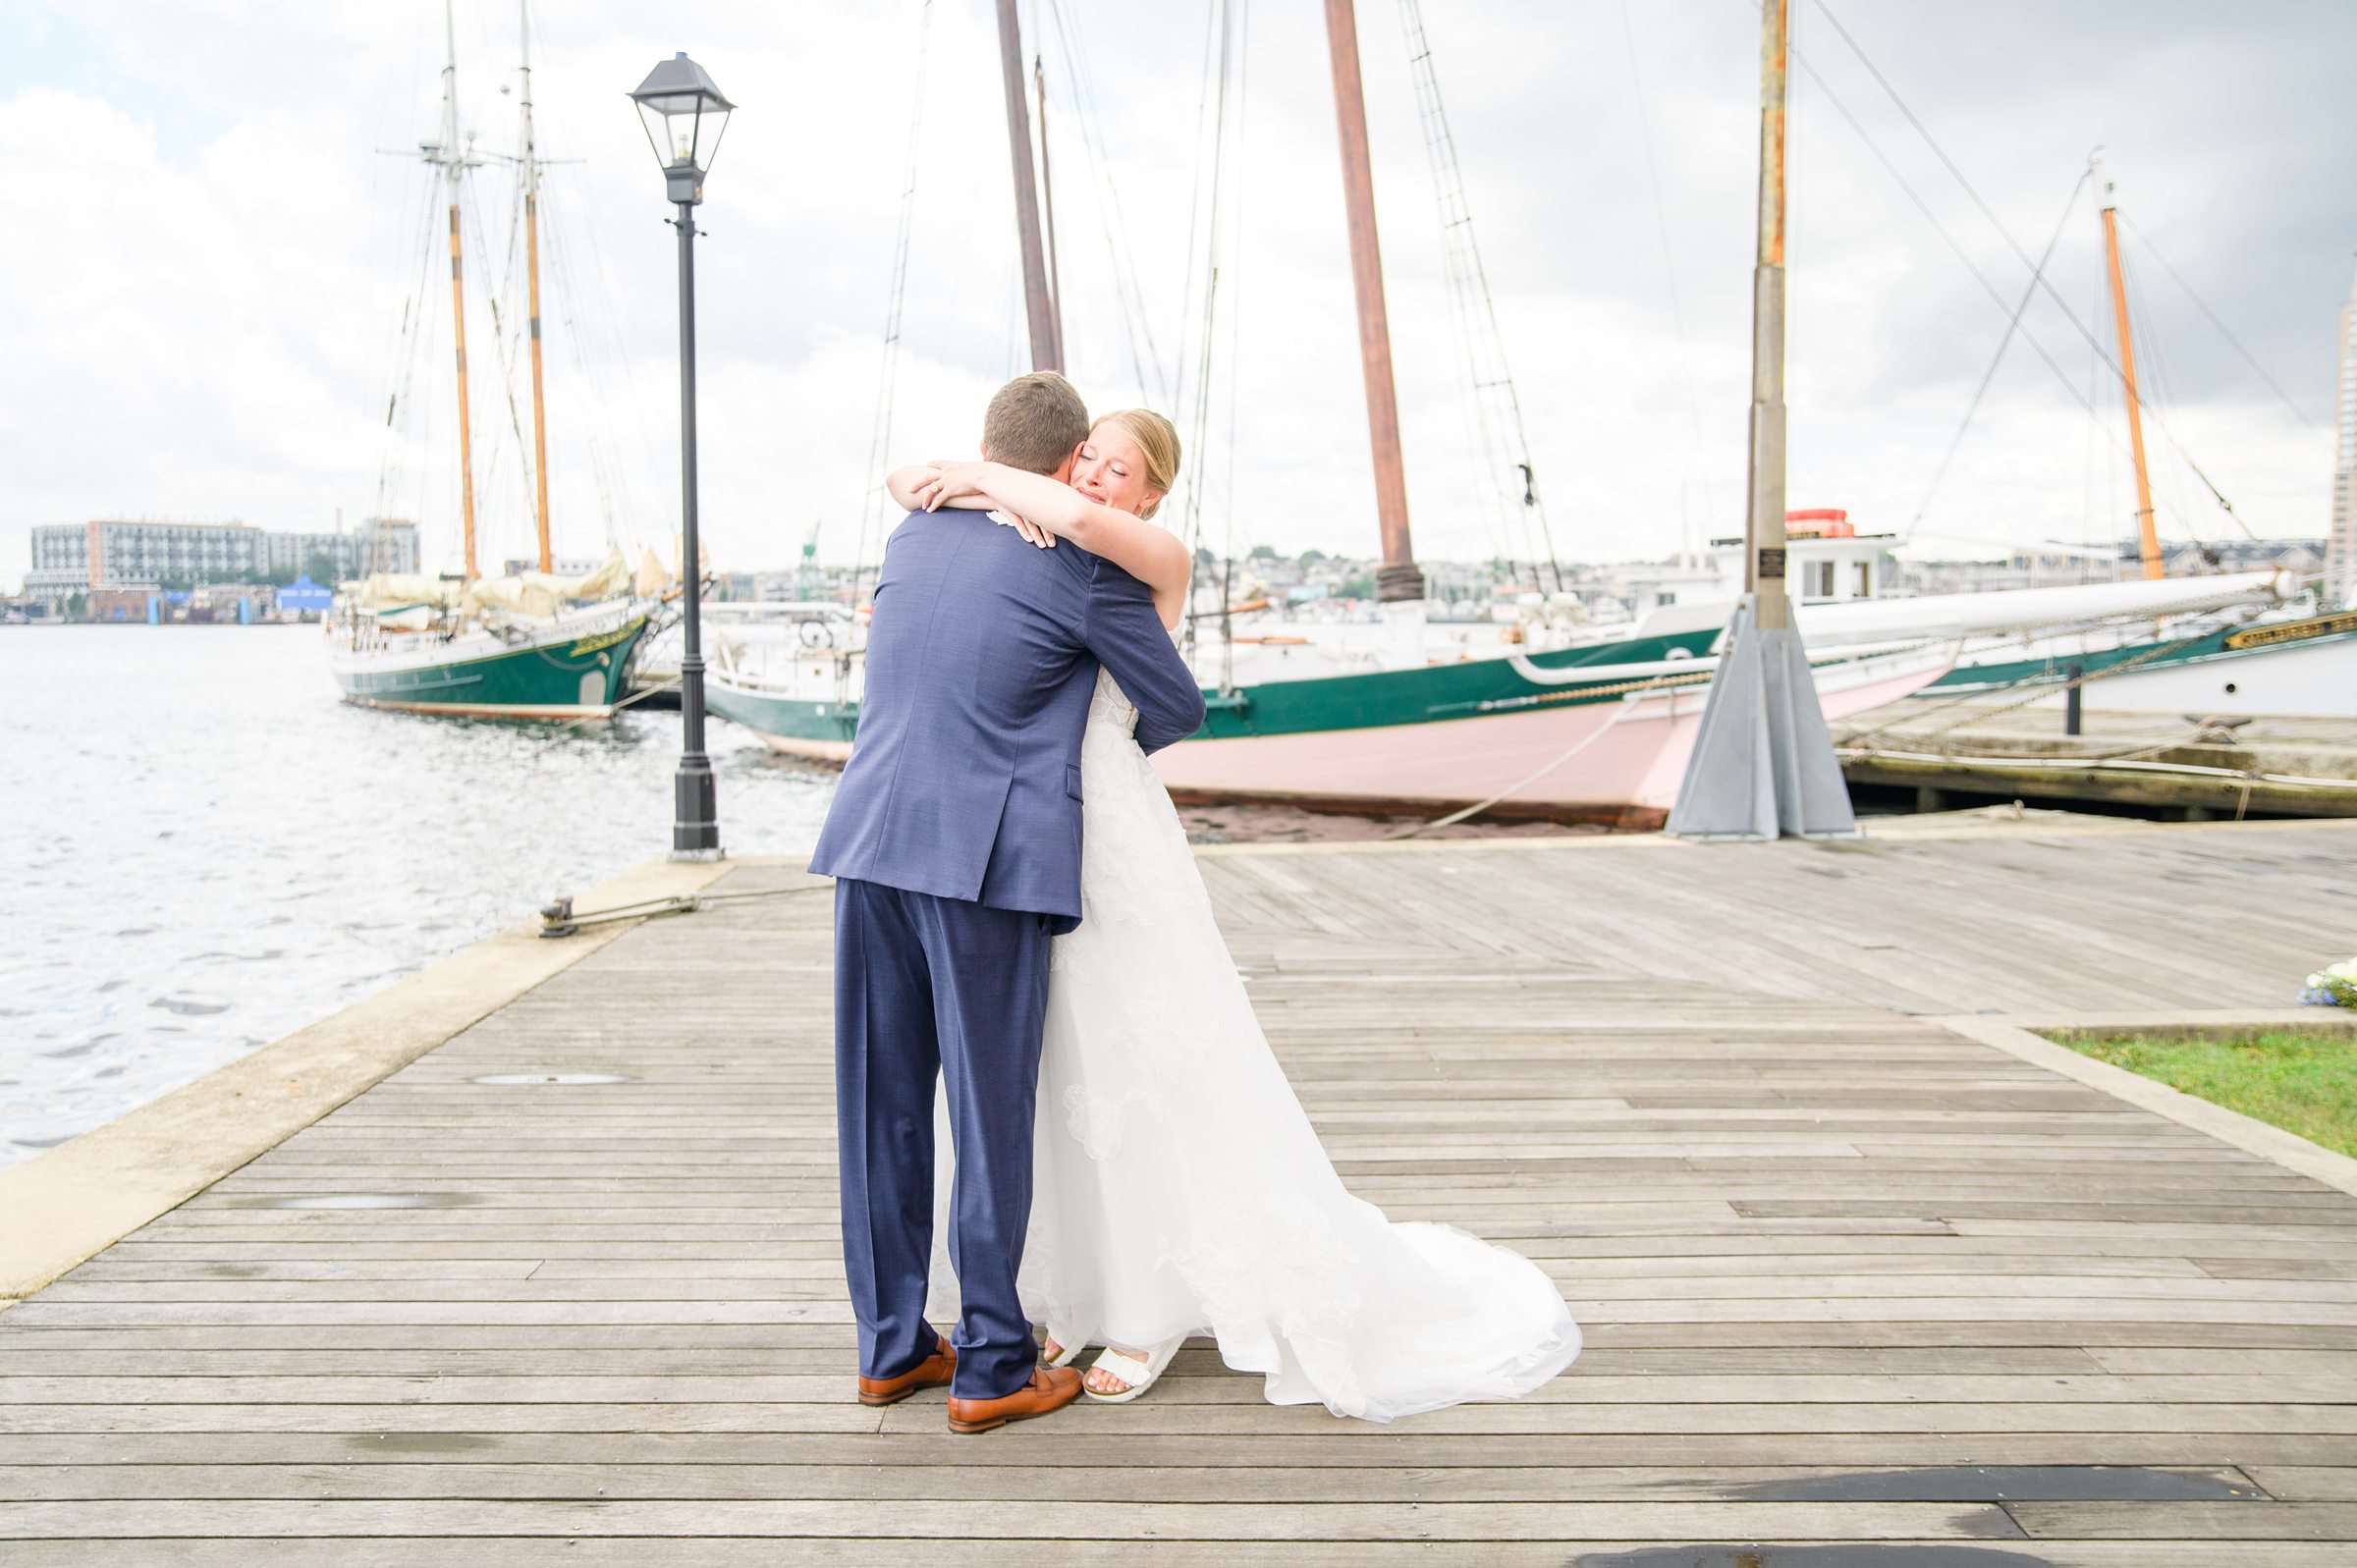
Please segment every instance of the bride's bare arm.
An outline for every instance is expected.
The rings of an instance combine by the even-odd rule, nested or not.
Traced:
[[[930,510],[922,496],[923,488],[953,464],[947,460],[935,460],[928,462],[907,465],[892,472],[884,482],[896,505],[906,511]],[[944,500],[941,504],[963,509],[988,510],[994,503],[977,495]]]
[[[1192,563],[1182,543],[1173,533],[1129,513],[1096,503],[1059,480],[993,461],[947,464],[917,484],[918,504],[930,510],[942,505],[1001,507],[1119,567],[1148,586],[1166,626],[1175,626],[1183,613]]]

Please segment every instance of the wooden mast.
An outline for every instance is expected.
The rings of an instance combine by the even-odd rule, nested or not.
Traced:
[[[2107,201],[2100,212],[2107,252],[2109,280],[2114,310],[2117,341],[2138,503],[2139,543],[2145,579],[2161,579],[2165,572],[2158,537],[2143,436],[2132,340],[2117,239],[2115,203]],[[2105,190],[2108,196],[2113,187],[2107,181]]]
[[[466,159],[459,144],[455,84],[455,18],[450,0],[446,0],[446,35],[448,54],[444,75],[445,90],[444,140],[433,156],[443,169],[449,184],[448,219],[456,358],[458,426],[462,476],[465,574],[469,581],[477,577],[475,510],[472,481],[460,215],[461,187]]]
[[[534,424],[534,472],[539,571],[546,573],[553,571],[550,532],[549,496],[546,456],[542,341],[536,212],[537,171],[528,54],[528,5],[520,5],[521,47],[521,103],[523,134],[524,210],[528,289],[528,328]]]
[[[1062,371],[1063,361],[1060,322],[1047,276],[1021,59],[1021,45],[1014,0],[998,0],[998,20],[1005,94],[1033,369]]]
[[[1039,168],[1048,284],[1061,349],[1061,284],[1053,201],[1053,184],[1050,159],[1044,66],[1040,57],[1034,55],[1034,71],[1039,130]]]
[[[1325,10],[1340,133],[1345,201],[1383,557],[1377,575],[1379,601],[1419,601],[1424,595],[1423,575],[1413,560],[1373,193],[1353,0],[1326,0]]]
[[[1763,7],[1761,154],[1756,240],[1753,364],[1746,533],[1746,592],[1753,596],[1755,625],[1764,631],[1784,628],[1791,623],[1786,584],[1786,410],[1784,399],[1784,335],[1785,166],[1789,0],[1769,0]]]

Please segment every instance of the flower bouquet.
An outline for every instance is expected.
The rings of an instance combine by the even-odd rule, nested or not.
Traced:
[[[2308,975],[2299,1000],[2302,1004],[2357,1007],[2357,958],[2352,958]]]

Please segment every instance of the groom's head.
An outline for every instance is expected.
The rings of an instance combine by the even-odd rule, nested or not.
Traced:
[[[1021,469],[1068,481],[1074,455],[1090,433],[1086,408],[1076,391],[1059,373],[1039,370],[1011,380],[992,398],[986,412],[981,449],[986,459]]]

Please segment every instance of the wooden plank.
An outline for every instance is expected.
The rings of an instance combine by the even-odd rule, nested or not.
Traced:
[[[650,1562],[688,1560],[673,1540],[659,1537],[570,1538],[339,1537],[173,1541],[169,1559],[179,1568],[312,1568],[323,1562],[354,1568],[639,1568]],[[2041,1541],[2033,1560],[2041,1568],[2347,1568],[2343,1544],[2283,1541],[2121,1542]],[[1233,1568],[1239,1560],[1237,1543],[1155,1541],[1148,1552],[1118,1551],[1103,1541],[1014,1541],[989,1537],[986,1525],[957,1546],[959,1561],[980,1568],[1033,1568],[1037,1565],[1149,1561],[1161,1568]],[[789,1559],[777,1537],[724,1538],[697,1537],[691,1560],[702,1568],[775,1568],[784,1559],[800,1568],[838,1568],[908,1561],[908,1547],[867,1537],[839,1540],[794,1539]],[[1464,1561],[1464,1548],[1453,1541],[1283,1541],[1252,1539],[1248,1561],[1273,1568],[1422,1568]],[[1479,1561],[1495,1568],[1562,1568],[1574,1551],[1597,1564],[1643,1564],[1663,1549],[1657,1541],[1580,1541],[1482,1543]],[[143,1542],[94,1539],[40,1542],[42,1568],[116,1568],[146,1548]],[[1968,1564],[1952,1539],[1879,1542],[1892,1568],[1909,1562]],[[2018,1562],[2025,1555],[2017,1544],[1982,1547],[1988,1568],[2012,1568],[1998,1552],[2010,1549]]]
[[[2357,1408],[2333,1404],[2136,1402],[1948,1403],[1925,1402],[1681,1405],[1541,1403],[1462,1406],[1414,1418],[1421,1434],[1490,1434],[1644,1433],[2023,1433],[2104,1434],[2127,1432],[2357,1434]],[[790,1405],[753,1403],[444,1404],[386,1400],[362,1404],[11,1404],[0,1408],[0,1433],[394,1431],[417,1433],[823,1432],[943,1433],[947,1424],[940,1400],[912,1400],[878,1415],[839,1394],[833,1402]],[[1331,1431],[1336,1419],[1321,1408],[1271,1407],[1255,1402],[1188,1404],[1166,1400],[1120,1407],[1127,1416],[1118,1423],[1095,1411],[1061,1414],[1051,1425],[1057,1441],[1084,1443],[1107,1432],[1213,1436]]]
[[[1396,1503],[1288,1505],[1053,1501],[1026,1506],[1020,1528],[1027,1539],[1097,1542],[1186,1540],[1498,1541],[1616,1538],[1656,1541],[1791,1539],[1865,1541],[1930,1537],[2021,1538],[2004,1511],[1982,1503],[1661,1502],[1425,1504]],[[557,1499],[517,1502],[445,1499],[321,1501],[191,1499],[183,1501],[0,1502],[0,1540],[136,1536],[147,1540],[262,1535],[279,1528],[327,1537],[389,1534],[691,1538],[749,1534],[865,1539],[955,1540],[992,1533],[991,1518],[1008,1523],[1000,1506],[904,1501],[890,1509],[831,1500],[580,1501]],[[2050,1505],[2087,1509],[2101,1521],[2105,1504]]]
[[[2357,1435],[2231,1433],[1559,1433],[1536,1445],[1524,1434],[1418,1433],[1400,1427],[1378,1432],[1332,1422],[1325,1431],[1231,1434],[1212,1444],[1187,1433],[1133,1433],[1117,1426],[1093,1431],[1085,1444],[1063,1441],[1049,1426],[988,1445],[962,1440],[941,1427],[892,1433],[699,1432],[389,1432],[359,1428],[347,1431],[0,1433],[0,1464],[29,1468],[173,1464],[241,1467],[305,1466],[356,1462],[390,1466],[423,1463],[597,1464],[672,1468],[853,1464],[891,1469],[1022,1466],[1261,1469],[1650,1467],[1663,1472],[1799,1464],[1845,1465],[1890,1473],[1895,1468],[2132,1466],[2235,1468],[2250,1475],[2269,1465],[2357,1467]],[[285,1479],[256,1473],[265,1484]]]
[[[321,1500],[416,1499],[682,1500],[714,1499],[1045,1502],[1114,1496],[1141,1503],[1562,1502],[1800,1501],[1868,1494],[1881,1501],[2002,1502],[2026,1495],[2092,1500],[2148,1498],[2154,1492],[2185,1498],[2258,1500],[2268,1495],[2231,1466],[2142,1468],[1942,1466],[1908,1473],[1825,1465],[1452,1468],[1268,1466],[1241,1473],[1232,1467],[1029,1465],[900,1467],[853,1463],[784,1465],[437,1462],[399,1463],[345,1462],[304,1466],[305,1495]],[[0,1495],[19,1501],[238,1500],[249,1497],[256,1479],[247,1465],[146,1464],[0,1466]]]

